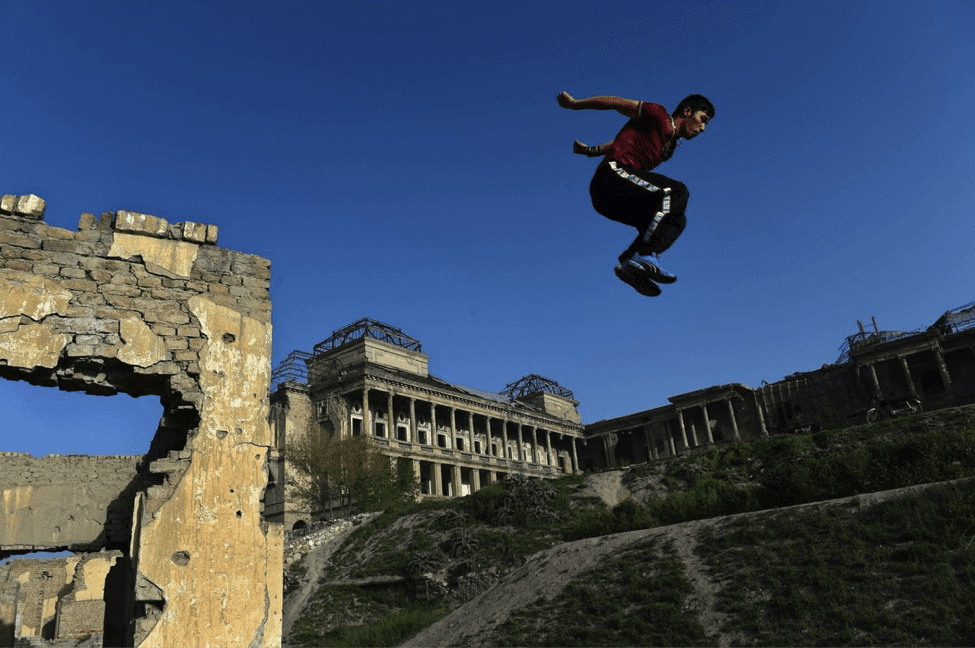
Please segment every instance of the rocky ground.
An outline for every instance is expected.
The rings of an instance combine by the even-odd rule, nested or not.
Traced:
[[[403,647],[420,648],[434,646],[491,646],[479,638],[490,637],[510,615],[540,597],[553,598],[568,584],[609,557],[651,537],[673,540],[684,563],[685,571],[696,589],[690,603],[699,610],[699,617],[708,635],[717,635],[720,646],[730,646],[734,636],[721,634],[722,616],[716,608],[717,583],[713,582],[694,551],[699,530],[704,526],[722,525],[733,519],[769,515],[768,510],[605,536],[562,544],[534,555],[521,567],[512,572],[502,581],[404,643]],[[861,507],[934,486],[924,485],[784,508],[776,511],[784,513],[792,509],[815,507],[820,509],[848,507],[854,499]],[[609,494],[620,492],[613,485],[613,473],[602,473],[596,489]]]
[[[727,525],[742,518],[785,515],[796,509],[837,510],[868,506],[927,489],[938,484],[926,484],[794,506],[701,520],[562,543],[531,555],[506,569],[492,571],[490,579],[471,591],[477,594],[448,615],[405,642],[402,646],[487,646],[497,641],[497,633],[514,612],[522,610],[540,598],[552,599],[570,584],[608,559],[650,538],[672,542],[694,591],[684,604],[694,610],[706,633],[724,646],[747,638],[721,632],[725,620],[717,600],[721,586],[695,551],[703,528]],[[290,542],[286,555],[286,563],[302,557],[304,570],[285,599],[285,647],[294,622],[310,599],[324,574],[331,556],[355,527],[353,520],[343,520]],[[575,487],[574,498],[598,498],[610,508],[629,498],[644,503],[652,496],[663,495],[663,462],[637,471],[607,471],[586,476],[585,482]],[[413,515],[395,522],[389,530],[399,538],[410,538]],[[932,419],[925,422],[925,430],[951,424]],[[440,511],[427,511],[426,521],[438,516],[449,517]],[[366,524],[371,518],[359,518],[355,524]],[[367,561],[367,551],[356,559]]]
[[[317,584],[324,574],[329,558],[342,543],[347,535],[360,525],[369,522],[379,514],[365,514],[329,522],[318,523],[297,533],[289,533],[284,551],[285,581],[285,598],[283,606],[283,636],[285,640],[290,636],[294,623],[317,588]],[[294,564],[300,561],[304,570],[299,572],[289,569]],[[286,640],[282,645],[287,648]]]
[[[510,615],[540,597],[553,598],[568,584],[609,557],[650,537],[673,540],[684,563],[686,573],[696,590],[690,604],[696,607],[705,630],[719,638],[719,645],[728,646],[735,637],[721,634],[723,617],[717,610],[715,594],[718,589],[695,552],[698,533],[703,526],[727,524],[731,519],[768,515],[768,510],[649,529],[610,535],[561,544],[531,556],[525,564],[506,575],[502,580],[402,645],[406,647],[421,648],[433,646],[490,646],[478,637],[489,637]],[[330,557],[353,529],[371,519],[375,515],[337,521],[324,529],[292,540],[285,554],[293,557],[304,555],[306,572],[300,577],[298,586],[285,598],[284,615],[285,639],[289,636],[294,622],[315,590],[316,584],[323,576]],[[593,476],[587,483],[587,493],[601,497],[610,507],[633,494],[621,483],[622,471],[610,471]],[[783,513],[791,509],[815,507],[821,510],[847,507],[855,499],[861,506],[880,502],[933,486],[926,485],[905,488],[779,509]],[[283,648],[292,648],[285,640]]]

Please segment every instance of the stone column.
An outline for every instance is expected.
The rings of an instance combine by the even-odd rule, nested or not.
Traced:
[[[428,445],[436,446],[437,427],[436,418],[436,406],[431,400],[430,405],[430,415],[431,419],[430,424],[430,437],[428,440]]]
[[[954,395],[953,386],[942,351],[939,347],[935,347],[934,350],[936,364],[944,386],[946,393],[950,395]]]
[[[873,392],[874,397],[878,399],[882,399],[882,394],[875,368],[874,363],[867,363],[866,367],[868,371],[868,376],[870,381],[870,385]]]
[[[537,433],[537,426],[532,426],[532,451],[531,463],[537,463],[538,452]]]
[[[505,460],[509,459],[508,458],[508,441],[507,430],[508,420],[506,416],[502,422],[502,428],[503,450],[502,454]]]
[[[741,440],[739,432],[733,407],[733,404],[731,399],[726,400],[732,428],[733,432],[734,438],[737,441]]]
[[[679,426],[682,438],[683,445],[683,449],[687,449],[689,447],[687,437],[685,425],[683,418],[683,409],[677,409],[678,418]]]
[[[415,442],[417,438],[417,425],[415,407],[415,398],[411,397],[410,400],[410,425],[409,436],[407,440],[409,442]]]
[[[485,432],[486,444],[484,449],[485,453],[488,457],[492,456],[492,449],[491,426],[491,420],[490,416],[485,416]]]
[[[480,470],[477,468],[472,468],[472,490],[475,492],[481,490],[480,477]]]
[[[454,407],[450,407],[450,447],[453,448],[455,444],[456,434],[456,410]]]
[[[899,358],[904,375],[909,389],[909,393],[914,397],[918,396],[910,371],[906,356],[901,356]]]
[[[651,437],[650,428],[650,423],[648,422],[643,425],[644,436],[647,450],[648,461],[658,458],[654,454],[654,450]]]
[[[768,432],[765,421],[763,410],[763,404],[759,403],[757,393],[756,391],[753,395],[757,418],[761,435],[766,439],[768,436]],[[762,401],[764,402],[764,395]]]
[[[706,436],[708,445],[713,445],[714,443],[713,434],[711,429],[709,413],[707,409],[706,404],[702,404],[702,410],[704,419],[704,423],[706,432]]]
[[[386,393],[388,394],[387,401],[387,421],[386,438],[392,440],[397,438],[396,429],[396,420],[394,412],[394,395],[392,389]]]
[[[433,480],[433,485],[434,495],[441,496],[445,494],[443,490],[441,464],[436,462],[431,462],[431,468]]]
[[[462,493],[461,484],[462,486],[461,469],[459,465],[452,465],[452,497],[460,497]]]
[[[581,472],[578,461],[577,454],[576,438],[574,437],[570,437],[572,446],[572,453],[573,467],[574,465],[573,472],[576,473]]]
[[[677,454],[673,433],[668,430],[665,431],[667,442],[668,440],[671,456],[676,456]]]
[[[517,431],[518,453],[518,460],[524,462],[523,442],[522,433],[522,427],[523,427],[521,423],[517,423]]]
[[[363,388],[363,403],[362,407],[363,415],[363,435],[370,436],[373,434],[371,416],[369,410],[369,388],[367,386]]]
[[[414,476],[414,480],[420,487],[421,492],[422,490],[421,465],[420,460],[414,459],[412,461],[413,474]]]
[[[552,466],[553,457],[550,433],[548,429],[543,430],[544,434],[546,449],[546,454],[547,458],[546,465]]]
[[[615,468],[615,455],[610,452],[610,448],[608,440],[608,435],[603,434],[602,437],[606,462],[606,468]]]

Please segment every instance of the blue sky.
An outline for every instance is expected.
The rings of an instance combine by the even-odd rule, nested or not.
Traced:
[[[529,372],[552,378],[575,393],[585,423],[666,404],[668,396],[730,381],[754,386],[834,361],[858,319],[899,331],[925,327],[947,309],[975,301],[975,127],[975,2],[908,2],[493,2],[467,8],[466,3],[188,2],[59,2],[0,0],[3,22],[0,193],[36,194],[47,200],[47,223],[75,230],[80,213],[123,209],[219,225],[221,246],[271,258],[275,366],[293,349],[309,350],[333,331],[365,316],[396,326],[422,342],[433,374],[451,382],[496,392]],[[563,111],[554,100],[561,89],[579,97],[609,93],[673,106],[688,93],[703,93],[715,103],[717,115],[705,134],[683,145],[658,171],[685,182],[691,191],[686,232],[661,261],[680,278],[655,299],[641,297],[612,274],[616,258],[634,232],[592,212],[587,186],[597,161],[570,154],[574,137],[593,144],[611,139],[625,120],[616,113]],[[161,412],[157,399],[83,397],[16,383],[1,383],[2,450],[43,453],[138,454],[146,449]]]

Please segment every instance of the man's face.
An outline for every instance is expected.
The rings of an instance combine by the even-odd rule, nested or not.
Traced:
[[[692,113],[690,108],[685,108],[685,118],[681,128],[682,132],[682,137],[688,140],[692,139],[705,131],[706,126],[710,120],[709,116],[705,111],[701,110]]]

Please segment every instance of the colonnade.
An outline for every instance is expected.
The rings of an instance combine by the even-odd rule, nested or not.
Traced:
[[[933,347],[921,351],[931,351],[935,359],[935,365],[939,374],[946,393],[951,394],[953,390],[951,378],[943,354],[939,348]],[[893,360],[889,358],[882,360],[865,361],[861,365],[866,368],[871,392],[875,399],[882,399],[884,395],[878,377],[876,367],[878,363]],[[903,355],[896,358],[904,377],[909,391],[909,395],[915,398],[919,396],[908,363],[907,355]]]
[[[552,476],[579,471],[577,436],[568,432],[554,431],[530,421],[524,414],[501,412],[499,417],[486,410],[479,411],[412,395],[397,393],[391,389],[378,389],[373,386],[363,386],[359,392],[345,392],[344,397],[349,405],[349,434],[367,434],[389,446],[389,455],[412,458],[415,476],[428,476],[431,492],[425,494],[451,496],[475,491],[506,473]],[[358,400],[364,405],[358,411],[355,406]],[[583,431],[580,424],[578,439]]]
[[[733,401],[737,397],[729,396],[704,402],[676,405],[671,409],[652,414],[651,419],[636,423],[633,427],[599,430],[594,433],[601,438],[607,467],[615,467],[617,463],[613,446],[609,438],[611,434],[622,435],[629,434],[633,452],[638,453],[639,446],[646,444],[646,460],[655,460],[677,455],[697,447],[715,445],[715,440],[711,425],[711,414],[716,407],[726,411],[726,418],[732,438],[723,438],[719,441],[741,440],[741,432]],[[764,436],[768,435],[761,412],[758,413],[759,432]],[[644,460],[640,453],[627,459],[637,462]],[[694,422],[705,422],[700,432]]]

